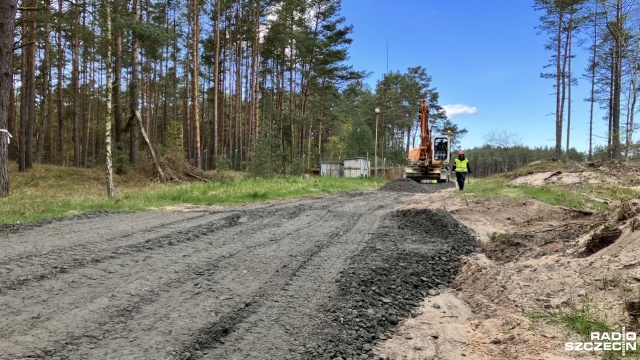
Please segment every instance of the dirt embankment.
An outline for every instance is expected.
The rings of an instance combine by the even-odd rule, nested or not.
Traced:
[[[610,210],[598,212],[546,205],[537,201],[508,202],[490,199],[476,200],[472,194],[467,194],[466,200],[456,197],[452,189],[440,193],[415,195],[407,208],[429,208],[446,210],[461,223],[473,229],[482,243],[480,253],[465,259],[461,273],[454,282],[451,290],[422,302],[422,315],[406,320],[393,338],[377,347],[376,352],[387,359],[552,359],[601,358],[602,353],[564,351],[566,341],[584,341],[583,336],[568,328],[562,314],[573,314],[585,320],[604,323],[617,332],[624,326],[628,331],[640,331],[640,249],[637,245],[640,240],[640,201],[628,197],[621,199],[602,199],[611,205]],[[611,165],[541,173],[527,173],[513,180],[510,184],[577,186],[587,184],[599,184],[619,186],[637,184],[638,169]]]

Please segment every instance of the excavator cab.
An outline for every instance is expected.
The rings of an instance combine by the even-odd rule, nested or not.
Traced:
[[[450,143],[449,145],[450,140],[448,136],[436,136],[433,141],[434,145],[434,161],[449,163],[450,159]]]

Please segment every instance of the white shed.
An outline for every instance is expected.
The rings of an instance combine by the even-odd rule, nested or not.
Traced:
[[[342,177],[343,175],[343,165],[342,163],[334,162],[322,162],[321,165],[321,176],[334,177]]]
[[[368,159],[361,157],[356,158],[344,159],[344,176],[351,178],[365,177],[369,177],[370,171],[370,164]]]

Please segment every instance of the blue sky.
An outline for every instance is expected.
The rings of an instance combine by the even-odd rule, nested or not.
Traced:
[[[388,70],[405,72],[406,68],[421,65],[432,78],[432,85],[440,94],[440,105],[453,110],[455,105],[464,111],[458,115],[449,109],[449,119],[470,132],[461,139],[463,149],[484,145],[484,137],[493,131],[513,133],[520,137],[524,146],[555,146],[555,100],[553,80],[539,78],[551,56],[544,48],[547,34],[537,34],[540,14],[533,9],[533,0],[343,0],[341,12],[347,23],[354,26],[349,62],[356,69],[374,72],[366,81],[373,88],[386,72],[388,47]],[[589,104],[582,100],[588,97],[589,83],[581,77],[589,57],[584,51],[576,49],[577,56],[572,69],[578,79],[578,86],[573,88],[572,117],[570,146],[582,151],[588,151]],[[596,108],[594,135],[604,136],[606,131],[602,111]],[[606,140],[594,136],[594,145],[603,144]],[[563,149],[566,139],[566,122],[563,128]]]

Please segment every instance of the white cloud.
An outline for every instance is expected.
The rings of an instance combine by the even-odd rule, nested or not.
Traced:
[[[477,108],[475,107],[462,104],[449,104],[442,106],[446,113],[448,118],[451,119],[457,116],[462,115],[471,115],[477,113]]]

